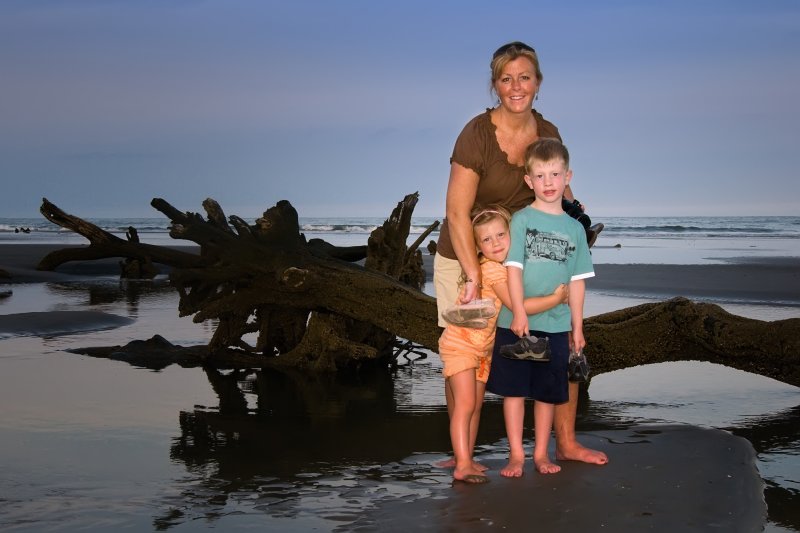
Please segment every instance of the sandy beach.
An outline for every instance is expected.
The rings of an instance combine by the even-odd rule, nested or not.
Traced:
[[[440,401],[440,380],[435,364],[405,368],[386,393],[320,388],[310,393],[306,384],[280,385],[281,399],[258,398],[258,404],[273,405],[267,420],[246,410],[219,418],[214,409],[192,410],[192,405],[222,405],[218,383],[200,399],[175,395],[171,401],[180,406],[181,428],[168,453],[189,471],[195,452],[186,451],[188,444],[220,467],[242,472],[233,476],[241,486],[237,499],[251,490],[263,498],[242,517],[219,525],[256,524],[261,511],[269,524],[287,531],[303,531],[315,525],[322,530],[358,528],[365,531],[404,531],[411,527],[427,531],[490,529],[520,531],[535,523],[541,530],[677,531],[759,531],[767,521],[764,482],[756,466],[757,452],[749,440],[720,429],[668,424],[655,426],[605,417],[600,413],[578,415],[581,440],[608,453],[613,460],[604,468],[566,462],[558,476],[540,476],[530,469],[522,479],[510,480],[498,476],[505,457],[500,403],[494,398],[484,409],[480,458],[491,468],[489,487],[451,485],[449,472],[434,466],[447,452],[446,418],[440,403],[434,411],[401,409],[402,401],[395,399],[391,407],[376,409],[375,399],[407,390],[408,399],[422,394],[426,401]],[[69,264],[52,273],[34,270],[39,259],[58,245],[0,245],[0,268],[12,275],[0,289],[12,294],[0,300],[0,338],[6,356],[24,352],[37,337],[47,340],[56,354],[69,345],[107,342],[106,335],[148,338],[157,332],[177,341],[199,328],[196,342],[203,342],[209,331],[198,325],[167,326],[177,315],[176,297],[159,288],[157,305],[144,299],[100,298],[102,305],[36,305],[28,295],[39,285],[69,286],[104,279],[116,291],[119,268],[115,259]],[[723,265],[596,265],[597,276],[587,285],[592,292],[653,298],[679,296],[741,302],[778,302],[787,307],[800,307],[800,261],[795,257],[733,260]],[[55,368],[78,366],[91,373],[112,364],[118,376],[103,377],[120,398],[70,400],[78,394],[73,390],[60,397],[64,418],[75,416],[66,408],[73,400],[86,407],[102,401],[120,405],[114,417],[140,417],[124,401],[144,409],[150,401],[140,398],[155,377],[113,362],[59,354]],[[49,474],[32,465],[28,473],[18,462],[29,451],[12,443],[28,440],[39,451],[39,439],[15,422],[27,412],[20,407],[8,407],[0,423],[0,436],[6,443],[0,461],[14,481],[46,499]],[[203,497],[177,495],[161,481],[157,492],[171,494],[160,503],[122,505],[122,515],[150,514],[153,525],[163,525],[165,509],[182,509],[172,522],[212,512]],[[6,499],[7,511],[0,511],[0,526],[21,532],[33,507],[23,499]],[[13,367],[5,372],[3,405],[14,405],[12,398],[26,405]],[[286,405],[287,397],[303,398],[309,427],[288,422],[298,416]],[[99,524],[108,519],[105,510],[89,506],[88,519],[75,520],[66,530],[81,529],[92,516]],[[324,473],[310,485],[294,477],[310,468]],[[204,381],[200,369],[173,369],[167,374],[187,376]],[[204,480],[204,490],[228,498],[234,495]],[[208,430],[217,444],[205,447],[195,440]],[[215,440],[231,431],[237,435],[235,445]],[[42,488],[31,490],[25,477],[41,478]],[[278,445],[266,427],[287,435]],[[318,408],[308,394],[330,400]],[[363,409],[363,419],[341,418]],[[78,377],[62,377],[64,390]],[[297,500],[287,494],[298,490],[305,496]],[[48,524],[48,509],[37,527]],[[221,455],[233,453],[245,462]],[[330,467],[314,466],[318,458]],[[314,443],[327,443],[325,452]],[[323,503],[334,496],[338,504]],[[230,475],[219,471],[224,482]],[[366,394],[374,400],[363,404]]]

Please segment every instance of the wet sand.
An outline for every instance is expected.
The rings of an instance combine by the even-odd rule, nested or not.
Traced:
[[[800,257],[766,257],[748,258],[729,259],[723,264],[684,265],[666,264],[595,264],[595,277],[586,280],[588,290],[626,295],[658,297],[666,299],[681,295],[691,299],[711,298],[731,301],[778,302],[800,306]],[[429,281],[432,281],[432,258],[425,255],[425,266]]]
[[[526,530],[532,527],[546,531],[566,530],[651,531],[759,531],[765,523],[764,485],[755,467],[755,452],[749,442],[724,431],[683,426],[640,426],[624,429],[581,432],[581,441],[609,453],[611,464],[600,467],[564,461],[562,473],[550,476],[536,475],[529,460],[525,476],[519,479],[503,479],[498,473],[506,458],[500,453],[480,458],[491,468],[489,485],[471,487],[461,483],[437,487],[433,497],[378,502],[351,526],[365,530],[404,531],[410,528],[434,531],[483,529]],[[710,297],[790,302],[800,306],[799,260],[766,258],[721,265],[596,265],[597,277],[589,282],[589,289],[638,294],[660,294],[664,296]],[[11,274],[10,285],[0,285],[0,290],[14,290],[13,283],[61,282],[102,276],[115,277],[119,274],[118,259],[66,264],[56,272],[39,272],[34,266],[47,252],[63,247],[50,245],[4,245],[0,247],[0,268]],[[69,316],[55,312],[0,315],[0,332],[4,335],[50,335],[79,330],[83,331],[117,326],[116,318],[97,312],[75,311]],[[142,339],[156,332],[142,331]]]
[[[710,298],[764,302],[779,302],[791,305],[800,305],[800,257],[764,257],[754,258],[729,259],[724,265],[595,264],[596,276],[587,280],[588,290],[612,292],[618,294],[644,295],[668,298],[679,296],[690,298]],[[66,263],[53,272],[37,271],[36,265],[48,252],[65,247],[46,244],[0,244],[0,268],[11,274],[11,278],[0,282],[21,283],[68,280],[83,276],[119,276],[119,258]],[[423,257],[428,281],[432,281],[433,257],[425,253]],[[198,248],[190,246],[174,246],[175,249],[192,252]]]
[[[498,475],[506,458],[480,458],[490,469],[487,473],[491,481],[485,485],[454,484],[448,497],[400,504],[392,503],[356,523],[368,525],[391,524],[387,530],[468,531],[483,529],[510,531],[639,531],[673,532],[678,531],[761,531],[767,511],[763,499],[763,484],[754,465],[755,453],[749,441],[720,430],[678,425],[666,426],[639,426],[624,430],[605,430],[579,435],[586,445],[605,452],[613,459],[603,467],[563,461],[561,473],[543,476],[534,472],[529,460],[522,478],[506,479]]]

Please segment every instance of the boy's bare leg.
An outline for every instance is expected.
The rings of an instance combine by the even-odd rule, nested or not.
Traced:
[[[560,466],[551,462],[549,458],[548,447],[553,424],[554,414],[554,404],[539,401],[535,401],[534,406],[534,420],[535,442],[533,458],[535,466],[538,472],[542,474],[551,474],[559,472],[561,470]]]
[[[505,397],[503,401],[503,407],[506,430],[510,448],[508,464],[500,470],[500,474],[505,477],[519,477],[523,476],[525,455],[523,444],[523,436],[525,397]]]
[[[558,460],[572,460],[601,465],[608,463],[608,458],[605,453],[582,446],[576,439],[575,428],[577,410],[579,383],[569,382],[569,402],[555,406],[554,425],[556,440],[556,456]]]

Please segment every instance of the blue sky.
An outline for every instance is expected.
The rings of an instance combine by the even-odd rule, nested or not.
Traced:
[[[162,216],[149,205],[152,198],[162,197],[183,211],[202,211],[201,201],[214,197],[228,214],[252,217],[285,198],[304,216],[385,216],[406,193],[420,191],[417,216],[442,216],[453,140],[468,119],[494,103],[489,93],[489,60],[494,49],[511,40],[522,40],[538,49],[545,79],[536,108],[557,125],[572,155],[574,191],[596,221],[603,216],[680,215],[796,215],[800,206],[800,134],[800,2],[756,0],[494,2],[406,0],[392,4],[372,1],[140,0],[1,0],[0,5],[0,217],[37,216],[42,196],[76,216]]]

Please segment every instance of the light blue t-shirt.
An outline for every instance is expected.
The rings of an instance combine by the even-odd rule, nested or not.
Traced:
[[[505,265],[510,268],[522,268],[525,297],[550,295],[559,284],[595,276],[583,225],[565,213],[555,215],[546,213],[529,206],[513,214],[510,226],[511,244]],[[528,317],[529,329],[551,333],[571,331],[571,319],[569,305],[560,304],[548,310]],[[503,306],[496,322],[499,327],[509,328],[513,319],[511,310]]]

